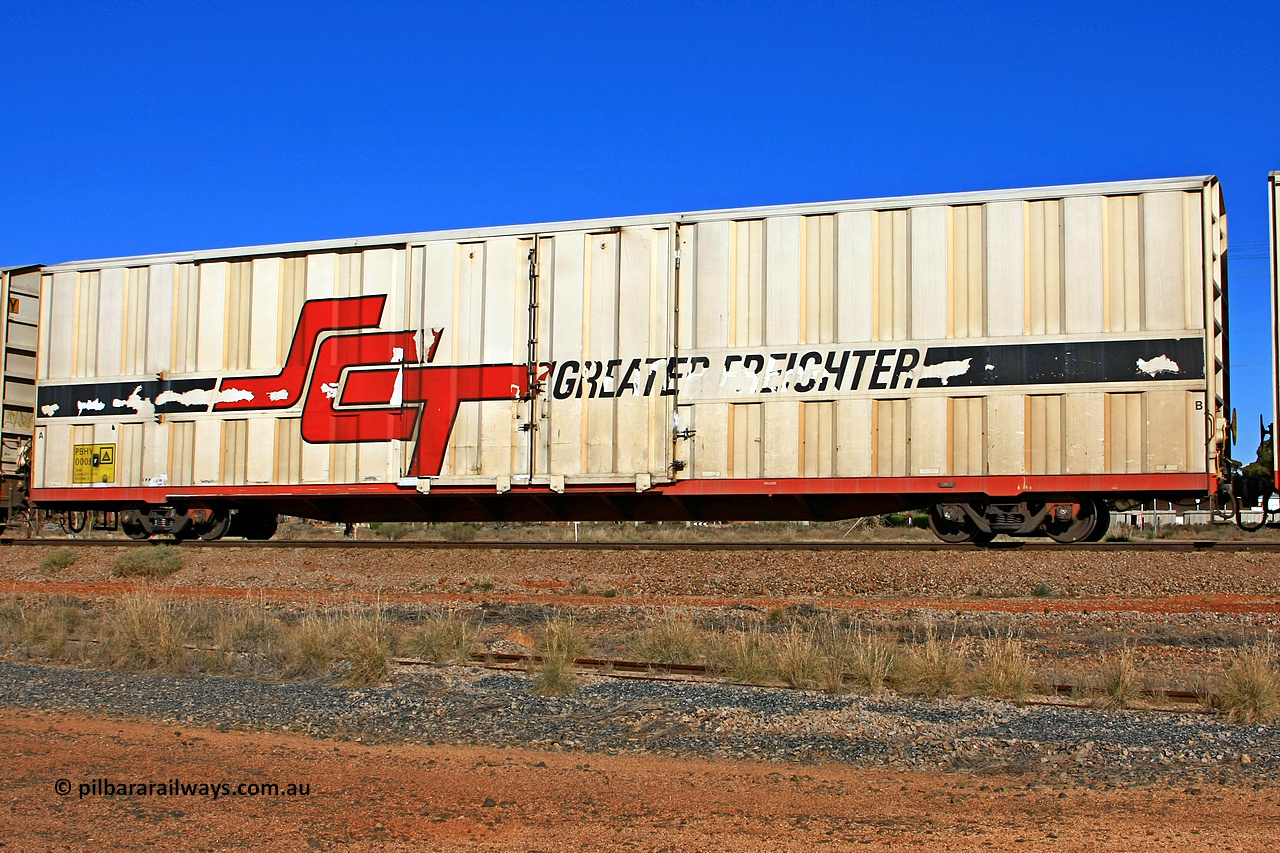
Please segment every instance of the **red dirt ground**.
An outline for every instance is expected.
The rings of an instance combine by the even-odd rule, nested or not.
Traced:
[[[830,765],[810,766],[407,745],[365,746],[281,734],[231,733],[174,725],[0,709],[0,850],[190,849],[511,851],[610,850],[951,850],[961,851],[1270,850],[1280,832],[1280,786],[1089,787],[1086,783],[1033,783],[1024,778],[909,772]],[[147,589],[176,597],[331,603],[531,602],[625,608],[640,605],[783,607],[803,602],[829,609],[1020,613],[1213,614],[1255,614],[1269,620],[1280,611],[1280,554],[1109,555],[940,553],[919,556],[780,554],[521,553],[517,546],[506,552],[361,552],[235,549],[192,551],[180,573]],[[115,550],[85,550],[74,566],[51,578],[40,574],[40,562],[59,542],[5,551],[0,566],[0,594],[112,599],[141,585],[111,576]],[[307,798],[78,797],[78,784],[103,777],[118,781],[204,780],[311,784]],[[1060,591],[1062,597],[1026,597],[1038,581]],[[69,797],[54,792],[57,779],[71,780]]]
[[[1167,787],[1095,788],[1065,784],[1029,785],[1019,778],[900,772],[829,765],[809,766],[608,756],[493,749],[337,744],[284,734],[226,733],[184,726],[9,710],[0,711],[0,742],[8,757],[0,774],[0,848],[18,850],[185,849],[465,851],[654,850],[803,851],[832,850],[1075,851],[1238,851],[1271,849],[1280,823],[1280,788]],[[79,796],[79,785],[104,778],[116,783],[153,781],[303,784],[311,786],[306,797]],[[54,790],[59,778],[71,784],[68,796]]]

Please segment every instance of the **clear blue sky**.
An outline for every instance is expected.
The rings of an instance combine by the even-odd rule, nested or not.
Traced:
[[[1258,413],[1271,413],[1265,175],[1280,165],[1280,8],[1274,3],[1217,4],[831,3],[296,3],[22,3],[0,0],[0,265],[434,229],[749,205],[1214,173],[1222,177],[1229,214],[1233,388],[1242,423],[1240,455],[1251,461]]]

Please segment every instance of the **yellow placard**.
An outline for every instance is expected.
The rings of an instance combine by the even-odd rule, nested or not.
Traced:
[[[116,444],[97,444],[95,445],[75,445],[73,449],[73,484],[110,483],[115,482],[115,466]]]

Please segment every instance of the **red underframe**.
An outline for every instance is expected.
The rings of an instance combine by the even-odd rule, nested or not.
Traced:
[[[1060,475],[1018,475],[975,477],[907,477],[727,479],[690,479],[656,486],[640,495],[683,497],[806,495],[918,495],[922,496],[985,495],[994,498],[1015,498],[1029,494],[1134,494],[1188,496],[1213,492],[1213,477],[1204,473],[1166,473],[1154,474]],[[430,493],[418,496],[415,490],[390,483],[362,484],[313,484],[238,486],[123,487],[100,485],[33,489],[30,496],[34,504],[80,505],[193,503],[245,499],[386,496],[400,496],[429,501],[432,495],[494,495],[494,485],[432,485]],[[637,494],[633,483],[607,483],[566,484],[565,494],[586,497],[595,494]],[[550,498],[557,496],[545,485],[512,485],[508,495],[538,495]]]

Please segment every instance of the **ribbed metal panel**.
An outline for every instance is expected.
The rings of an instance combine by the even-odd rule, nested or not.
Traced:
[[[1215,180],[1186,179],[750,209],[302,244],[64,265],[43,270],[45,347],[39,373],[70,407],[44,414],[42,485],[70,486],[71,426],[131,424],[121,476],[143,484],[207,485],[395,483],[420,477],[437,485],[544,486],[632,483],[639,489],[673,480],[1209,472],[1207,426],[1225,405],[1224,276],[1225,221]],[[447,366],[512,366],[541,391],[473,394],[455,406],[440,470],[418,471],[417,449],[430,428],[422,399],[405,400],[401,389],[363,408],[411,426],[375,439],[308,437],[299,422],[310,404],[342,416],[353,364],[337,365],[323,397],[314,386],[275,409],[263,399],[235,413],[212,410],[236,381],[284,375],[293,347],[400,334],[394,348],[353,366],[399,378]],[[376,325],[326,327],[314,341],[297,343],[305,305],[381,299]],[[132,390],[154,387],[179,409],[159,413],[155,399],[127,405]]]

